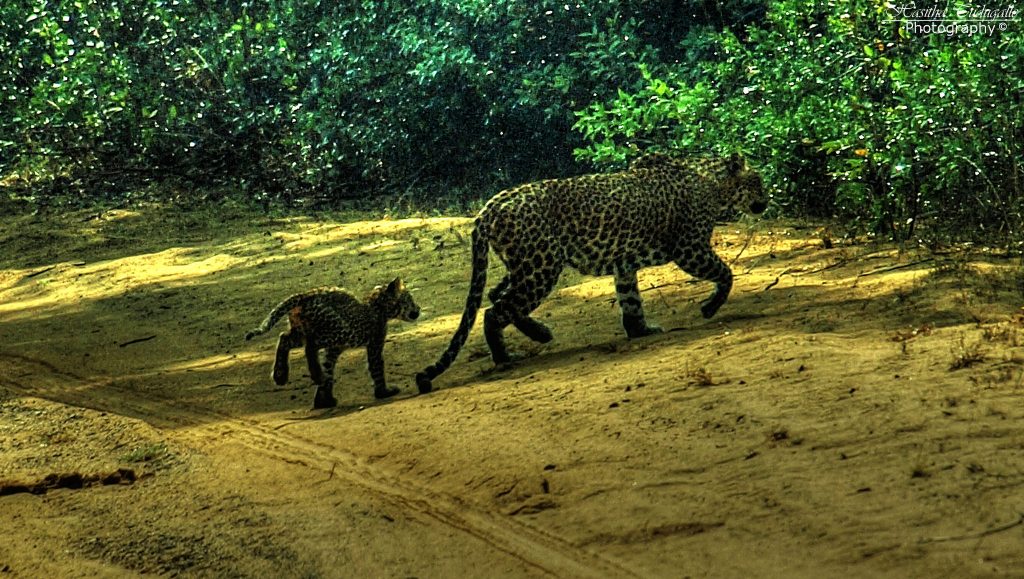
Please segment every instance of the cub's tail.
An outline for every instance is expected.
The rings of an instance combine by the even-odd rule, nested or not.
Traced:
[[[489,245],[484,229],[478,219],[472,233],[472,270],[470,287],[461,321],[447,348],[435,364],[426,368],[416,375],[416,382],[420,393],[429,393],[432,389],[432,380],[447,370],[455,360],[464,345],[473,326],[482,302],[484,288],[486,283]]]
[[[300,294],[292,296],[275,306],[258,327],[253,329],[246,333],[245,340],[248,341],[254,337],[263,334],[267,332],[283,317],[293,308],[300,303],[304,296]]]

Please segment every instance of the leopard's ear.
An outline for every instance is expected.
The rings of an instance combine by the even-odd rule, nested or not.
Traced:
[[[395,279],[390,282],[386,289],[386,292],[393,295],[396,295],[404,289],[404,285],[400,277],[396,277]]]
[[[662,168],[670,164],[675,160],[670,155],[660,152],[647,153],[631,161],[629,165],[629,170],[634,171],[646,169]]]
[[[747,164],[746,160],[740,152],[734,152],[729,157],[727,161],[727,170],[730,175],[735,175],[747,169]]]

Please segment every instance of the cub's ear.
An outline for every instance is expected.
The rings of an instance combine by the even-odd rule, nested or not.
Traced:
[[[387,293],[392,294],[396,294],[404,289],[404,285],[400,277],[396,277],[395,279],[390,282],[386,289]]]
[[[727,163],[727,169],[729,174],[734,175],[739,173],[747,169],[747,163],[742,154],[738,152],[734,152],[729,157]]]

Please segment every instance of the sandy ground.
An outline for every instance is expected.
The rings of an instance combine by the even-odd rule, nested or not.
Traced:
[[[529,356],[511,370],[493,371],[477,324],[461,357],[430,395],[416,396],[412,375],[439,355],[457,323],[469,281],[468,220],[443,218],[346,223],[324,218],[271,218],[235,210],[188,212],[155,209],[41,217],[7,215],[0,225],[0,577],[98,577],[136,575],[256,577],[1024,577],[1024,278],[1020,262],[980,248],[898,251],[890,246],[828,238],[820,229],[768,222],[719,227],[715,245],[737,275],[732,297],[713,320],[701,319],[697,304],[711,289],[670,266],[644,270],[640,277],[648,315],[670,332],[629,342],[619,327],[612,280],[568,274],[536,314],[555,331],[555,341],[539,347],[510,330],[510,345]],[[297,350],[291,384],[279,388],[270,380],[274,335],[245,343],[241,337],[281,298],[316,285],[342,285],[361,293],[397,275],[407,279],[425,313],[418,323],[394,323],[385,352],[388,381],[404,389],[394,400],[375,402],[362,351],[345,352],[338,367],[337,410],[310,411],[313,391]],[[491,284],[501,273],[492,258]]]

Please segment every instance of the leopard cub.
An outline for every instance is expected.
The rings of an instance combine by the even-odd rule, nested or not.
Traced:
[[[337,401],[333,395],[333,370],[342,351],[349,348],[366,347],[369,371],[374,384],[374,393],[377,398],[387,398],[398,393],[399,389],[386,387],[384,369],[383,352],[388,320],[395,319],[413,321],[419,317],[420,309],[401,280],[397,278],[385,286],[378,286],[362,302],[346,289],[335,287],[323,287],[293,295],[274,307],[260,325],[246,334],[246,340],[267,332],[284,316],[288,316],[290,329],[279,336],[272,378],[277,385],[284,385],[288,379],[288,357],[291,350],[304,346],[310,375],[317,387],[313,405],[314,409],[336,407]],[[326,350],[322,369],[319,359],[320,349]]]

